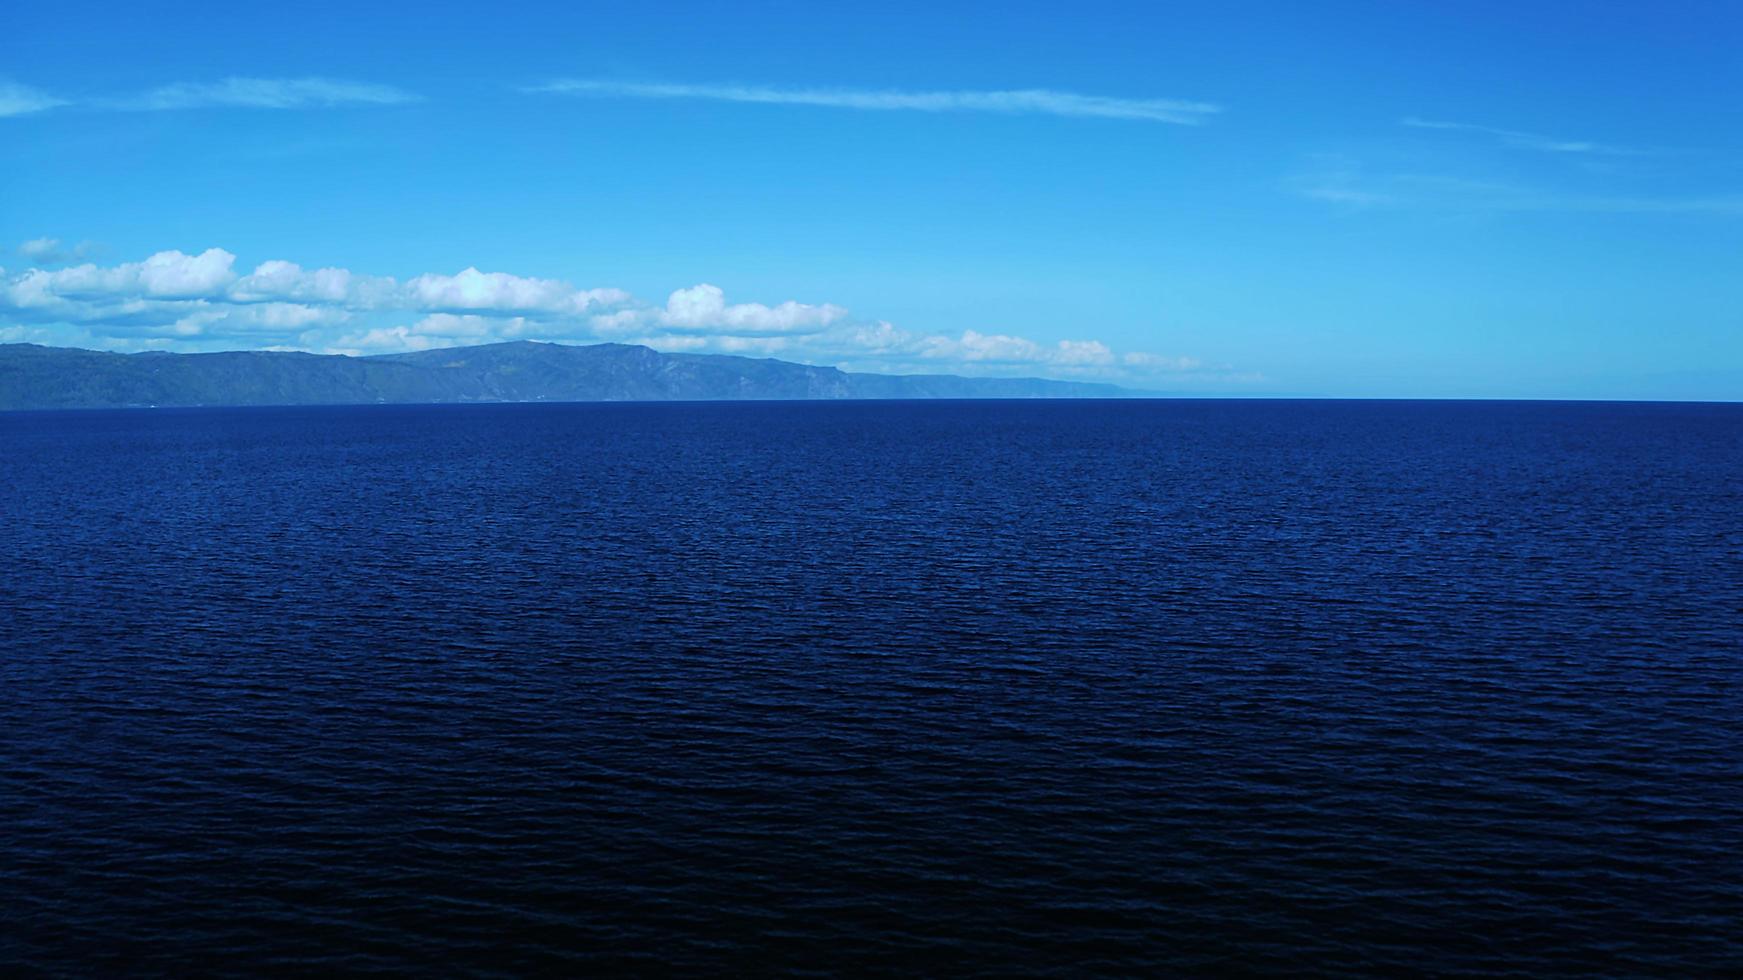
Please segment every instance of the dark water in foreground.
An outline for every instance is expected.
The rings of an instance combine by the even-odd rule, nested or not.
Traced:
[[[0,414],[0,966],[81,973],[258,970],[767,972],[788,969],[950,973],[1478,971],[1696,974],[1743,967],[1743,406],[1414,403],[1057,402],[520,406]]]

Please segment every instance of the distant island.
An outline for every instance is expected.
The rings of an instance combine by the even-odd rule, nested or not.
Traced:
[[[0,410],[85,408],[592,401],[995,398],[1118,398],[1141,394],[1115,385],[1025,378],[971,378],[947,375],[883,375],[739,356],[659,352],[644,346],[616,344],[572,345],[523,341],[375,356],[322,355],[294,352],[244,351],[181,354],[168,352],[116,353],[25,344],[0,345]]]

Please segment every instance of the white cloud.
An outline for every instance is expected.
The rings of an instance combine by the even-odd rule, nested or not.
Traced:
[[[919,352],[923,357],[971,363],[982,362],[1016,365],[1080,366],[1084,365],[1107,366],[1117,363],[1114,353],[1105,345],[1096,341],[1077,341],[1063,340],[1051,345],[1045,345],[1024,338],[1005,335],[988,335],[969,330],[954,338],[942,335],[928,337],[921,343]]]
[[[337,304],[356,309],[367,309],[394,304],[397,285],[391,277],[353,275],[349,270],[338,268],[303,269],[299,264],[282,260],[269,260],[258,265],[253,272],[232,284],[228,292],[229,298],[241,302],[258,302],[276,300]]]
[[[349,106],[392,105],[422,101],[419,95],[389,85],[314,77],[296,78],[229,77],[216,82],[177,82],[134,94],[75,101],[57,97],[32,87],[0,80],[0,117],[17,116],[68,106],[119,111],[159,111],[210,108],[291,109]]]
[[[225,307],[221,324],[243,330],[257,330],[280,333],[304,330],[312,326],[330,325],[343,322],[350,317],[345,311],[293,303],[267,303],[238,307]]]
[[[162,333],[180,337],[242,337],[256,335],[284,337],[304,332],[313,327],[331,326],[345,321],[349,317],[344,311],[289,303],[270,303],[242,306],[229,306],[201,302],[166,327],[147,332]]]
[[[1509,146],[1552,153],[1628,156],[1645,154],[1649,151],[1580,140],[1563,139],[1529,132],[1473,124],[1427,120],[1410,117],[1401,120],[1401,125],[1408,127],[1435,130],[1473,133],[1492,137]]]
[[[235,256],[223,249],[209,248],[195,257],[175,251],[157,253],[138,265],[136,272],[140,286],[147,296],[162,298],[197,297],[210,295],[236,278],[232,268]],[[119,269],[131,274],[134,268],[124,265]]]
[[[467,269],[456,275],[428,274],[400,283],[390,277],[362,275],[340,268],[307,269],[283,259],[263,262],[247,275],[237,276],[232,253],[214,247],[194,256],[175,250],[159,252],[142,261],[103,267],[88,263],[64,269],[34,269],[0,280],[0,310],[38,322],[106,324],[129,327],[218,324],[295,328],[286,311],[303,308],[327,310],[320,322],[336,322],[350,312],[389,311],[518,314],[571,324],[568,333],[576,333],[585,313],[629,302],[630,294],[614,289],[578,290],[563,282]],[[51,238],[30,243],[38,254],[58,247]],[[225,306],[239,310],[225,318],[212,311]],[[471,321],[428,319],[430,325]]]
[[[772,307],[755,302],[728,304],[723,289],[712,284],[704,283],[672,291],[664,307],[637,307],[591,316],[589,323],[600,336],[621,337],[667,333],[702,333],[726,336],[754,336],[814,333],[846,317],[849,311],[832,304],[810,304],[788,301]]]
[[[59,239],[45,237],[26,241],[20,244],[17,251],[28,259],[39,262],[50,263],[56,263],[62,254]]]
[[[390,105],[419,101],[420,96],[386,85],[314,77],[298,78],[266,78],[230,77],[217,82],[207,83],[181,82],[167,85],[134,95],[104,100],[94,103],[105,108],[134,111],[154,111],[220,107],[271,109],[287,109],[352,105]]]
[[[783,336],[749,336],[681,334],[655,334],[614,340],[619,343],[646,346],[665,353],[707,353],[754,357],[767,357],[789,354],[796,357],[808,357],[807,349],[797,345],[794,338]]]
[[[213,296],[236,277],[231,267],[235,257],[223,249],[211,248],[195,256],[173,250],[156,253],[143,261],[104,268],[89,263],[50,272],[38,271],[28,274],[38,288],[66,298],[108,297],[118,295],[136,295],[157,299],[187,299]]]
[[[476,341],[518,335],[525,331],[526,318],[497,318],[474,315],[459,315],[444,313],[436,313],[423,318],[410,328],[412,333],[424,336],[466,338]]]
[[[1356,166],[1338,166],[1289,178],[1285,183],[1304,197],[1357,209],[1384,208],[1411,209],[1459,214],[1558,213],[1623,214],[1701,214],[1727,216],[1743,216],[1743,195],[1721,194],[1702,196],[1650,196],[1571,193],[1554,188],[1465,178],[1446,174],[1373,172]]]
[[[451,338],[420,334],[405,325],[387,328],[375,328],[356,334],[342,336],[326,349],[326,353],[342,353],[354,355],[407,352],[456,346],[456,342]]]
[[[38,324],[77,324],[118,339],[157,334],[185,337],[202,336],[214,337],[263,334],[279,336],[314,327],[335,325],[349,319],[350,313],[338,308],[279,302],[239,305],[220,299],[191,298],[153,299],[141,293],[100,295],[84,292],[69,298],[52,292],[49,274],[35,271],[0,282],[0,315]]]
[[[24,115],[43,111],[69,104],[64,100],[35,88],[15,83],[0,81],[0,117]]]
[[[563,315],[579,315],[594,309],[626,302],[630,297],[626,292],[614,289],[577,290],[561,281],[522,277],[497,272],[485,273],[470,267],[455,275],[425,274],[408,281],[405,286],[414,308],[441,311],[511,311]]]
[[[43,237],[22,242],[17,248],[18,253],[39,266],[53,266],[84,259],[96,249],[92,242],[84,241],[70,246],[55,238]]]
[[[588,321],[593,333],[603,337],[618,337],[627,336],[650,328],[659,319],[659,311],[645,308],[633,308],[591,316]]]
[[[1188,357],[1170,357],[1141,352],[1129,352],[1121,356],[1120,361],[1125,366],[1143,371],[1162,372],[1184,372],[1200,370],[1204,366],[1199,359]]]
[[[324,349],[332,353],[389,353],[474,345],[522,338],[543,333],[536,324],[523,317],[498,317],[436,313],[424,317],[412,324],[370,329],[340,336]]]
[[[723,289],[704,283],[672,292],[658,320],[662,326],[679,330],[699,330],[737,334],[791,333],[820,329],[846,316],[847,310],[831,304],[813,305],[788,301],[774,307],[756,303],[726,304]]]
[[[1001,332],[912,333],[881,321],[856,320],[834,303],[729,303],[724,290],[708,282],[672,291],[662,306],[638,302],[622,289],[577,289],[568,282],[467,268],[456,274],[427,273],[403,281],[332,267],[309,269],[288,260],[268,260],[239,276],[232,253],[212,247],[195,255],[168,249],[141,261],[0,274],[0,324],[17,335],[29,324],[32,338],[127,350],[156,346],[195,349],[283,347],[358,354],[421,350],[521,339],[640,342],[657,349],[781,357],[816,364],[838,364],[861,370],[1055,375],[1129,382],[1180,377],[1202,369],[1194,359],[1121,351],[1091,338],[1040,341]],[[51,240],[41,240],[44,251],[59,247]]]
[[[897,328],[887,321],[878,321],[871,324],[860,325],[852,329],[851,335],[848,339],[852,346],[867,353],[899,352],[908,350],[912,347],[914,339],[912,335]]]
[[[699,335],[654,335],[650,336],[616,339],[612,342],[633,345],[647,346],[667,353],[687,353],[704,351],[714,343],[715,339]]]
[[[658,350],[778,356],[810,363],[838,365],[844,369],[902,373],[961,373],[979,375],[1048,375],[1140,383],[1159,382],[1186,377],[1223,377],[1227,371],[1205,369],[1197,359],[1139,352],[1117,353],[1104,343],[1092,340],[1067,340],[1045,343],[1017,336],[966,331],[957,335],[912,333],[886,322],[864,323],[845,320],[821,331],[796,334],[750,336],[730,333],[654,333],[621,336],[621,342],[647,345]]]
[[[210,249],[194,257],[175,250],[156,253],[144,261],[103,268],[88,263],[59,270],[31,269],[0,282],[0,310],[41,322],[104,323],[131,325],[175,322],[189,309],[187,302],[215,297],[234,277],[231,267],[235,257],[222,249]]]
[[[881,111],[976,112],[1106,118],[1196,125],[1221,109],[1213,104],[1172,99],[1110,97],[1040,89],[998,90],[916,91],[800,88],[795,89],[725,84],[630,83],[598,80],[558,79],[528,91],[586,96],[667,99],[699,99],[745,103],[812,106]]]

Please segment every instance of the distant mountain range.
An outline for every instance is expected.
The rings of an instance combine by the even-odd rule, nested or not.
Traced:
[[[648,347],[617,344],[576,345],[514,342],[363,357],[258,351],[183,354],[160,352],[125,354],[23,344],[0,345],[0,409],[566,401],[986,398],[1128,398],[1139,393],[1111,385],[1022,378],[969,378],[945,375],[885,375],[849,372],[776,360],[721,355],[660,353]]]

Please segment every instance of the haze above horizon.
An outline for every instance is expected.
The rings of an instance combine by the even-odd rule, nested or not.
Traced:
[[[1743,139],[1733,102],[1743,82],[1743,8],[1721,2],[1469,4],[1433,11],[1377,2],[1122,4],[891,4],[848,10],[809,5],[650,4],[624,11],[523,4],[463,19],[400,3],[274,9],[176,3],[122,8],[79,1],[13,11],[0,56],[0,340],[123,351],[261,348],[383,354],[513,339],[644,344],[661,351],[751,354],[863,372],[1052,377],[1189,393],[1237,395],[1743,399]]]

